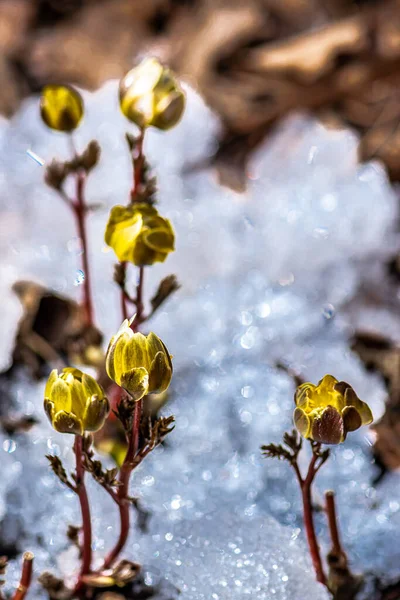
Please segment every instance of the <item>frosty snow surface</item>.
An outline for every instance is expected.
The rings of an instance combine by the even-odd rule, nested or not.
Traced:
[[[370,404],[376,418],[382,414],[385,391],[378,377],[366,373],[358,358],[349,351],[347,340],[356,321],[345,309],[361,284],[385,283],[381,263],[395,247],[396,198],[380,165],[357,165],[357,139],[349,130],[331,131],[306,116],[290,117],[256,155],[249,167],[248,191],[243,196],[218,186],[212,173],[188,169],[211,152],[219,124],[193,91],[188,90],[188,109],[181,124],[167,134],[150,131],[144,149],[158,176],[161,213],[172,220],[177,236],[177,250],[164,263],[146,271],[146,290],[149,295],[163,275],[176,273],[183,287],[152,320],[151,327],[164,341],[174,356],[175,371],[167,413],[176,415],[176,431],[134,473],[131,491],[152,514],[148,535],[133,527],[125,556],[147,565],[146,581],[165,579],[182,590],[181,600],[226,600],[236,598],[318,600],[328,598],[324,588],[315,582],[303,535],[298,488],[287,464],[261,458],[260,444],[279,441],[284,430],[291,427],[294,385],[288,376],[274,367],[277,360],[286,360],[315,382],[327,372],[352,384],[358,395]],[[33,278],[58,291],[79,298],[80,251],[72,216],[56,195],[42,184],[43,167],[27,155],[27,148],[47,162],[54,156],[68,157],[66,138],[46,130],[40,121],[37,99],[28,100],[10,123],[1,122],[0,138],[2,162],[1,192],[0,289],[2,299],[0,364],[5,368],[21,310],[9,287],[16,279]],[[68,546],[65,533],[68,523],[79,523],[77,499],[50,472],[44,454],[55,453],[72,467],[71,439],[53,431],[42,413],[43,385],[21,381],[14,386],[15,408],[41,420],[30,432],[12,439],[0,436],[0,517],[3,537],[36,554],[35,574],[47,569],[69,574],[77,568],[76,550]],[[354,568],[400,577],[400,475],[390,474],[379,488],[373,488],[369,433],[365,427],[339,446],[316,480],[316,502],[327,487],[335,489],[344,544]],[[114,257],[104,246],[103,233],[110,205],[128,201],[131,168],[123,133],[130,128],[118,110],[116,82],[110,82],[95,94],[85,94],[86,117],[75,138],[79,148],[96,136],[102,147],[101,163],[88,180],[88,202],[105,205],[88,219],[97,321],[107,337],[115,332],[121,321],[118,291],[112,280]],[[89,489],[94,510],[94,549],[97,562],[117,536],[116,512],[104,490],[90,481]],[[359,311],[357,321],[400,338],[400,329],[392,315],[384,309],[375,315]],[[10,563],[7,588],[14,588],[20,572],[20,558]],[[322,532],[323,552],[327,551],[326,523],[319,513],[316,527]],[[43,597],[37,585],[29,598]]]

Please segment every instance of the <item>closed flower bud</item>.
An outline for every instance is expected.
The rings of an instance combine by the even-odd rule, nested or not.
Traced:
[[[166,391],[170,384],[173,370],[170,354],[162,341],[153,333],[146,336],[141,333],[135,333],[131,330],[128,320],[125,320],[116,335],[111,339],[106,356],[106,369],[110,378],[121,387],[137,402],[144,396],[151,393],[160,393]]]
[[[183,113],[185,105],[185,95],[176,79],[171,71],[154,58],[146,58],[139,65],[128,72],[120,82],[119,93],[121,110],[126,117],[141,128],[152,126],[162,130],[168,130],[177,124]]]
[[[169,253],[173,251],[175,238],[173,229],[169,220],[163,218],[153,206],[143,203],[127,206],[114,206],[111,210],[105,233],[105,243],[112,247],[117,257],[120,262],[130,262],[138,266],[152,265],[156,262],[164,262]]]
[[[81,96],[75,89],[70,86],[64,85],[48,85],[43,88],[40,103],[41,116],[45,124],[52,129],[64,132],[71,132],[78,126],[83,116],[84,110],[83,101]]]
[[[348,432],[354,431],[372,422],[373,416],[368,404],[359,399],[351,386],[344,382],[340,382],[331,375],[325,375],[316,386],[307,382],[299,386],[295,393],[295,400],[296,408],[294,412],[294,423],[301,436],[325,444],[337,444],[345,441]]]
[[[93,432],[98,430],[102,427],[110,409],[108,401],[103,390],[94,378],[75,368],[64,368],[59,375],[56,369],[52,371],[46,384],[44,404],[45,411],[54,429],[62,433],[68,433],[81,435],[86,431]]]

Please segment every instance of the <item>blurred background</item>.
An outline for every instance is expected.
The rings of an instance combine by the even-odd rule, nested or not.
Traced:
[[[23,98],[49,82],[69,82],[90,90],[97,89],[105,80],[121,77],[139,56],[150,53],[164,60],[204,96],[206,101],[222,120],[223,130],[214,159],[221,181],[236,189],[244,188],[246,163],[249,152],[267,135],[271,125],[294,108],[312,111],[336,128],[349,123],[361,133],[360,155],[362,159],[379,158],[385,162],[392,180],[397,181],[400,176],[400,107],[399,96],[400,54],[400,1],[394,0],[169,0],[1,0],[0,5],[0,112],[7,117],[15,112]]]

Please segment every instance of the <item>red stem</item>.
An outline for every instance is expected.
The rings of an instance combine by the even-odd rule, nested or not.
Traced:
[[[332,545],[332,552],[338,556],[341,555],[345,555],[341,544],[340,537],[337,524],[337,519],[335,501],[335,496],[333,491],[328,491],[325,493],[326,503],[326,511],[328,519],[328,523]]]
[[[144,158],[143,151],[143,145],[145,130],[144,128],[140,130],[140,133],[136,143],[136,157],[133,157],[133,163],[134,167],[133,174],[133,186],[131,192],[131,203],[135,202],[139,189],[141,183],[142,175],[142,171]]]
[[[23,556],[23,564],[21,578],[18,587],[13,596],[13,600],[23,600],[28,592],[31,583],[32,577],[33,563],[34,555],[30,552],[26,552]]]
[[[136,145],[136,156],[132,156],[133,164],[133,183],[130,195],[131,197],[131,203],[135,203],[141,182],[144,157],[143,152],[143,145],[145,130],[143,127],[140,132]],[[128,299],[123,289],[121,289],[121,309],[123,317],[123,320],[127,319],[129,314],[128,305]],[[125,262],[121,263],[124,275],[126,272],[127,266]]]
[[[136,297],[135,301],[136,307],[136,314],[131,326],[132,331],[137,331],[140,324],[142,323],[143,319],[144,306],[143,299],[144,275],[144,267],[139,267],[139,279],[136,290]]]
[[[127,298],[124,289],[121,289],[121,310],[123,318],[123,320],[125,320],[129,318],[128,308],[127,303]],[[124,273],[124,278],[125,280],[126,266],[126,262],[122,262],[121,265],[122,269]]]
[[[128,499],[129,493],[129,483],[131,474],[134,467],[134,459],[138,452],[140,436],[140,427],[142,411],[142,399],[135,404],[135,409],[132,430],[128,436],[128,446],[127,453],[122,466],[120,470],[119,479],[120,484],[118,488],[119,507],[120,517],[120,533],[116,544],[107,556],[102,569],[107,569],[111,567],[124,547],[128,538],[130,526],[130,504]]]
[[[75,216],[79,236],[82,242],[82,268],[84,275],[83,286],[84,294],[83,305],[85,313],[86,325],[94,325],[94,320],[93,301],[92,301],[88,249],[86,226],[86,218],[87,210],[84,198],[84,189],[86,180],[86,176],[84,172],[77,173],[76,184],[76,199],[72,204]]]
[[[128,442],[128,446],[127,453],[120,471],[119,477],[120,485],[118,489],[120,520],[120,533],[116,544],[107,556],[102,569],[107,569],[111,567],[124,547],[128,538],[130,526],[130,504],[127,498],[129,494],[129,484],[132,471],[134,467],[134,459],[138,451],[140,436],[140,427],[142,411],[142,399],[135,404],[135,409],[132,430],[127,436]],[[135,202],[141,182],[144,158],[143,151],[143,144],[145,129],[141,129],[140,133],[136,146],[136,155],[133,159],[133,186],[131,192],[131,203]],[[139,279],[136,291],[136,316],[130,327],[136,332],[138,327],[142,321],[144,308],[143,297],[144,267],[140,267],[139,272]],[[128,317],[128,299],[124,290],[125,289],[121,289],[121,308],[124,321]],[[121,263],[124,275],[126,273],[127,263]]]
[[[311,556],[316,575],[317,581],[327,586],[326,578],[323,567],[318,543],[315,531],[311,494],[311,488],[316,472],[315,464],[318,458],[316,454],[313,454],[306,478],[302,482],[301,486],[303,505],[303,515],[305,528]]]
[[[83,466],[82,457],[82,447],[83,443],[82,436],[76,435],[75,438],[74,450],[76,458],[76,488],[80,503],[82,516],[83,541],[82,548],[82,561],[80,574],[80,578],[84,575],[90,573],[92,558],[92,535],[90,509],[86,488],[84,482],[85,471]],[[81,579],[79,580],[75,590],[78,590],[81,586]]]

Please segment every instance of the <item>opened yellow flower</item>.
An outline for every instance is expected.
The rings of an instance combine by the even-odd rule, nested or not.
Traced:
[[[294,412],[294,422],[297,429],[303,437],[325,444],[337,444],[343,442],[346,438],[347,433],[359,429],[362,425],[366,425],[372,422],[373,416],[368,404],[359,399],[351,386],[343,381],[339,381],[331,375],[325,375],[316,386],[307,382],[299,386],[295,393],[295,400],[296,408]]]
[[[120,82],[119,93],[121,110],[126,117],[141,128],[152,126],[162,130],[168,130],[178,123],[183,113],[185,105],[185,95],[176,79],[171,71],[154,58],[146,58],[139,65],[128,72]]]
[[[41,116],[46,125],[52,129],[64,132],[70,132],[78,126],[83,116],[84,108],[82,97],[75,89],[67,85],[47,85],[43,88],[40,103]]]
[[[114,382],[127,391],[132,398],[137,401],[147,394],[164,392],[170,385],[173,370],[171,358],[167,349],[161,340],[154,333],[150,333],[146,336],[141,333],[134,333],[130,327],[129,321],[125,320],[116,335],[111,339],[106,356],[106,369],[109,376]]]
[[[106,228],[105,235],[105,243],[112,248],[120,262],[128,261],[138,266],[152,265],[156,262],[164,262],[169,253],[174,251],[175,235],[170,221],[160,216],[157,210],[151,205],[144,203],[139,203],[126,207],[118,205],[112,208]]]
[[[94,432],[102,427],[110,409],[109,404],[103,390],[94,378],[75,368],[64,368],[60,373],[55,369],[51,372],[45,388],[44,409],[54,429],[62,433],[68,433],[81,435],[86,431]]]

